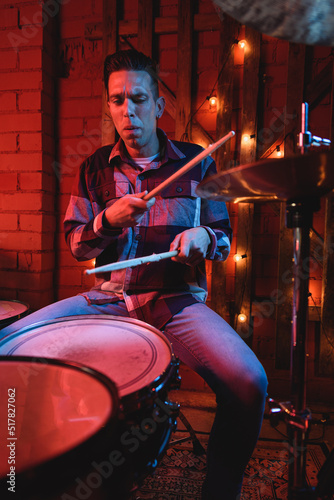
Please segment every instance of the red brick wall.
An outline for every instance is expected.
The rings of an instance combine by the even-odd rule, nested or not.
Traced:
[[[0,244],[1,252],[0,275],[0,297],[21,300],[29,303],[33,309],[46,305],[54,300],[53,276],[54,272],[55,194],[55,179],[51,166],[54,156],[54,88],[52,57],[50,49],[50,39],[53,27],[52,19],[43,11],[38,1],[28,2],[11,2],[12,7],[0,8],[0,100],[1,104],[0,137],[0,149],[1,153],[0,176],[1,195],[0,202]]]

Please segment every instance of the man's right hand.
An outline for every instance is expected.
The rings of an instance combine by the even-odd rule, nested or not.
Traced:
[[[105,210],[104,216],[106,221],[110,227],[131,227],[135,226],[140,222],[146,211],[147,211],[155,204],[155,198],[153,198],[148,201],[141,199],[147,194],[147,190],[138,194],[126,195],[118,200]]]

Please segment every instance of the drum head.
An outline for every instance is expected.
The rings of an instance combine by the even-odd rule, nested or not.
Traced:
[[[1,419],[0,428],[0,441],[9,445],[0,449],[0,477],[5,478],[11,471],[10,465],[14,464],[15,474],[52,462],[58,457],[65,455],[86,443],[99,433],[101,429],[115,425],[117,420],[118,406],[117,392],[113,383],[99,374],[87,369],[47,360],[37,362],[33,359],[16,357],[10,358],[0,357],[0,405],[1,413],[9,418]],[[90,444],[90,449],[95,448]]]
[[[62,360],[78,362],[101,372],[115,382],[120,398],[158,383],[159,378],[171,362],[172,354],[171,346],[167,339],[158,330],[143,322],[133,319],[102,315],[89,315],[85,316],[73,316],[36,324],[18,331],[6,337],[0,341],[0,355],[20,355],[51,358]]]
[[[7,300],[0,300],[0,328],[4,328],[4,327],[27,314],[29,310],[29,306],[27,304],[14,300],[11,301]]]

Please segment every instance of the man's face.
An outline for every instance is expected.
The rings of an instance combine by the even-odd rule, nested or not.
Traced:
[[[159,144],[156,131],[157,118],[161,116],[164,108],[164,99],[161,97],[155,101],[153,93],[152,80],[149,74],[145,71],[133,71],[122,70],[110,74],[108,87],[109,93],[109,109],[115,126],[119,134],[126,146],[129,154],[133,157],[146,157],[151,156],[157,153],[159,149]]]

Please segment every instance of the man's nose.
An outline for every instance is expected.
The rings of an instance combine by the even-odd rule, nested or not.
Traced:
[[[131,99],[126,98],[124,101],[124,116],[134,116],[135,112],[135,108],[134,104]]]

